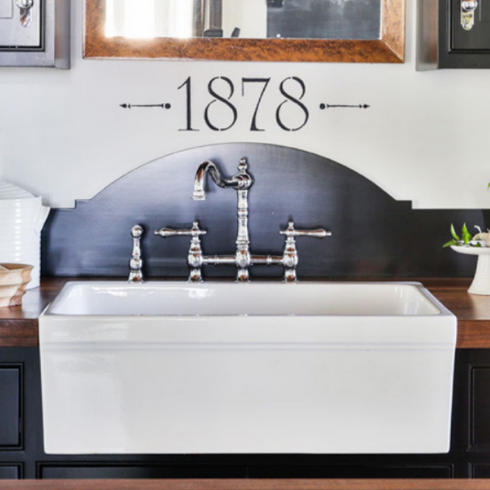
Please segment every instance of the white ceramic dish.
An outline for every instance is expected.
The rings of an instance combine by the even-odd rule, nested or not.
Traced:
[[[470,294],[483,295],[490,295],[490,247],[481,247],[459,246],[451,246],[451,249],[460,254],[470,255],[478,257],[477,265],[474,278],[468,291]]]
[[[52,454],[127,453],[441,453],[449,450],[454,355],[456,338],[456,318],[418,283],[302,283],[298,284],[262,283],[243,284],[215,283],[196,284],[159,282],[132,285],[121,282],[68,283],[39,319],[45,451]]]

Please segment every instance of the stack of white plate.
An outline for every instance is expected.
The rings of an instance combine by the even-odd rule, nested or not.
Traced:
[[[27,288],[39,287],[40,282],[40,233],[50,209],[42,205],[41,199],[22,189],[7,182],[0,181],[0,262],[20,263],[33,265],[32,279]]]

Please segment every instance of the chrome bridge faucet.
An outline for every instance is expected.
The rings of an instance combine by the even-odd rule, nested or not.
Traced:
[[[250,252],[250,242],[248,224],[248,192],[253,183],[253,178],[248,172],[248,165],[246,159],[242,158],[238,166],[238,173],[229,179],[224,178],[215,163],[208,161],[201,164],[196,173],[192,198],[196,200],[206,200],[205,186],[208,173],[217,186],[224,188],[234,188],[238,194],[237,210],[238,218],[238,230],[236,242],[236,250],[234,255],[221,255],[207,256],[202,253],[200,237],[206,234],[206,230],[201,230],[197,221],[195,220],[191,229],[173,229],[164,227],[154,233],[164,238],[176,236],[191,236],[191,242],[188,254],[188,264],[190,268],[189,280],[195,282],[202,281],[202,274],[201,270],[203,265],[212,265],[231,264],[237,266],[237,282],[249,282],[249,266],[279,264],[285,267],[284,279],[287,283],[297,281],[296,269],[298,262],[298,254],[294,238],[306,236],[320,238],[330,236],[331,232],[323,229],[309,230],[296,230],[293,221],[289,221],[287,229],[279,232],[286,237],[286,241],[282,256],[276,255],[255,255]]]

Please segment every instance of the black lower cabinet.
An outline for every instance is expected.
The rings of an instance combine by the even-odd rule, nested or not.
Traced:
[[[411,466],[402,464],[398,466],[387,466],[371,464],[367,460],[365,465],[356,465],[355,463],[340,465],[334,465],[314,466],[310,465],[298,466],[265,466],[250,468],[249,477],[254,478],[432,478],[453,478],[453,469],[451,465],[432,466],[428,465]]]
[[[44,454],[43,446],[39,352],[36,348],[0,348],[0,479],[37,478],[41,479],[148,478],[490,478],[490,350],[478,349],[458,350],[456,356],[451,451],[447,454],[421,455],[303,455],[269,455],[87,455],[81,456]]]
[[[21,403],[21,393],[22,365],[7,363],[2,363],[0,367],[0,449],[13,449],[21,447],[21,426],[22,422]]]
[[[40,478],[45,479],[67,479],[71,478],[80,479],[108,479],[115,478],[119,479],[150,478],[244,478],[248,477],[243,467],[227,466],[199,466],[187,465],[175,466],[155,463],[151,464],[136,464],[130,462],[126,463],[121,463],[117,465],[109,463],[95,464],[87,463],[67,465],[40,464],[38,473]]]
[[[14,465],[16,464],[4,464],[6,465],[0,464],[0,479],[20,479],[22,474],[22,465],[20,464]]]

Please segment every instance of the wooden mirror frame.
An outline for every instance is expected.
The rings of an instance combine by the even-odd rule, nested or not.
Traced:
[[[349,62],[382,63],[403,63],[405,43],[405,0],[381,0],[382,20],[380,40],[329,40],[210,38],[199,38],[179,39],[175,38],[131,39],[120,37],[107,38],[104,33],[105,15],[105,0],[85,0],[84,58],[161,59],[178,59],[234,61]]]

